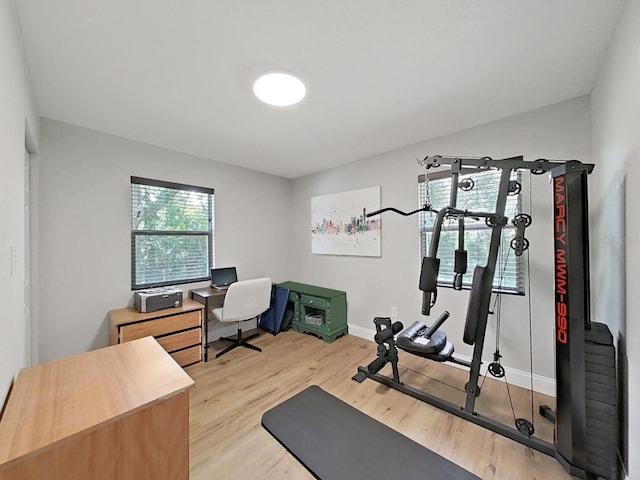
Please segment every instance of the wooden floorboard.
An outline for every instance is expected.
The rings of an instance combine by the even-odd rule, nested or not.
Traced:
[[[250,341],[263,349],[262,353],[240,347],[215,360],[215,353],[225,347],[225,342],[215,342],[209,352],[211,361],[188,367],[187,371],[196,382],[190,397],[190,471],[192,480],[209,480],[215,478],[269,479],[309,479],[313,478],[260,424],[264,412],[310,385],[315,384],[358,409],[484,479],[547,479],[562,480],[571,478],[555,459],[368,379],[359,384],[351,380],[359,365],[366,365],[375,358],[376,344],[348,334],[329,345],[315,336],[289,331],[273,336],[265,332]],[[432,362],[400,352],[401,378],[407,384],[434,393],[458,404],[464,403],[464,386],[468,374],[461,369]],[[504,383],[488,378],[477,402],[477,413],[513,425],[513,415]],[[534,395],[535,435],[553,443],[553,426],[536,414],[540,403],[553,405],[553,399],[542,395]],[[531,418],[531,394],[525,389],[511,386],[510,391],[517,417]],[[372,440],[370,446],[384,455],[385,447]],[[389,374],[386,366],[382,373]]]

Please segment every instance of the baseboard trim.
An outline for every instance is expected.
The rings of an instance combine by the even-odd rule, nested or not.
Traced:
[[[373,342],[374,335],[376,334],[376,331],[373,329],[362,327],[357,325],[349,324],[348,327],[348,331],[350,335],[353,335]]]

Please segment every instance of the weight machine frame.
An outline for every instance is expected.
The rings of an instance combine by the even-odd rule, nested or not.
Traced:
[[[393,338],[385,340],[394,353],[389,360],[393,364],[394,378],[369,371],[367,367],[360,366],[354,380],[361,382],[368,378],[546,454],[555,457],[570,474],[583,478],[595,478],[595,474],[590,473],[586,444],[587,428],[586,412],[585,349],[586,334],[592,327],[590,319],[589,258],[587,178],[595,166],[575,160],[565,161],[553,161],[542,159],[527,162],[520,156],[497,160],[486,157],[454,157],[428,156],[418,162],[427,169],[447,165],[451,166],[451,180],[450,205],[437,213],[429,255],[436,257],[442,223],[448,211],[469,217],[455,208],[460,174],[471,168],[481,171],[489,169],[501,169],[501,176],[494,215],[483,214],[492,230],[489,251],[485,273],[488,277],[483,288],[477,319],[477,326],[468,382],[465,387],[466,399],[462,407],[402,383],[397,372],[397,352]],[[511,171],[528,169],[533,174],[550,173],[553,179],[554,199],[555,283],[556,381],[556,415],[544,415],[555,421],[555,445],[531,436],[481,415],[474,411],[475,399],[481,393],[478,385],[490,300],[503,227],[508,219],[504,218],[506,199],[510,191]],[[422,313],[428,316],[431,306],[431,294],[423,291]],[[426,204],[423,208],[406,214],[394,208],[381,209],[370,216],[388,210],[407,215],[432,209]],[[607,336],[596,334],[599,340]],[[381,327],[376,323],[378,333]]]

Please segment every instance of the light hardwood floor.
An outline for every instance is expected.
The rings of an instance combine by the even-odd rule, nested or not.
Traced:
[[[484,479],[543,479],[562,480],[571,478],[554,459],[368,379],[359,384],[351,379],[359,365],[366,365],[375,358],[375,343],[353,336],[343,336],[330,345],[315,337],[288,331],[275,336],[263,333],[251,342],[263,348],[262,353],[240,347],[218,359],[212,357],[225,343],[215,344],[209,351],[211,360],[185,369],[196,382],[190,397],[190,472],[192,480],[208,480],[216,478],[245,479],[309,479],[313,478],[260,424],[264,412],[310,385],[315,384],[358,409]],[[426,377],[424,373],[462,389],[468,376],[464,370],[431,362],[400,352],[400,363],[412,370],[401,369],[401,379],[409,385],[445,396],[458,404],[463,404],[463,393]],[[504,385],[492,379],[487,379],[477,403],[477,412],[513,424],[513,417]],[[537,415],[538,403],[553,404],[551,398],[536,395],[534,402],[536,435],[550,442],[553,437],[552,425]],[[531,418],[530,394],[523,389],[511,386],[517,417]],[[371,444],[384,454],[384,445],[376,445],[373,438]],[[389,374],[387,365],[382,373]]]

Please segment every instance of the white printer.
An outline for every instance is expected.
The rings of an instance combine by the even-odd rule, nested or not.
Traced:
[[[182,306],[183,302],[183,293],[180,289],[172,287],[162,287],[142,290],[134,292],[134,305],[137,311],[143,313],[153,312],[164,309],[178,307]]]

